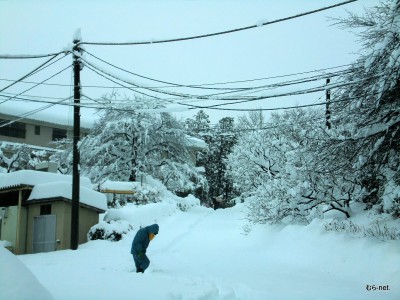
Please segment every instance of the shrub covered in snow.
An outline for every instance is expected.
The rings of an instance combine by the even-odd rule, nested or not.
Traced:
[[[390,227],[386,224],[381,224],[380,222],[376,221],[372,224],[368,226],[359,225],[349,220],[341,220],[333,219],[324,223],[324,228],[326,231],[341,232],[345,232],[360,237],[373,237],[383,241],[388,240],[400,240],[400,229]]]
[[[109,221],[103,221],[93,226],[89,231],[87,235],[87,240],[96,240],[100,239],[102,240],[117,241],[121,240],[123,236],[134,228],[128,222],[124,220],[118,220],[116,221],[112,220]]]
[[[188,195],[188,196],[184,198],[180,198],[176,197],[176,204],[178,208],[182,211],[186,211],[192,207],[200,205],[200,200],[192,195]]]

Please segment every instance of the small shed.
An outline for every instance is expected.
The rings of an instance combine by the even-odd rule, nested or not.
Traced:
[[[108,180],[100,184],[98,188],[100,192],[106,195],[108,206],[113,207],[118,207],[118,203],[123,206],[127,202],[136,202],[134,196],[140,188],[141,183],[137,182],[132,182],[112,181]],[[143,176],[142,179],[143,182]]]
[[[0,240],[6,240],[11,243],[10,250],[16,254],[47,252],[66,249],[70,249],[72,176],[29,170],[24,170],[11,173],[0,174]],[[87,239],[87,233],[91,227],[99,222],[99,213],[104,213],[107,208],[107,201],[105,196],[101,193],[94,191],[88,178],[81,177],[80,181],[79,230],[79,244],[85,243]]]

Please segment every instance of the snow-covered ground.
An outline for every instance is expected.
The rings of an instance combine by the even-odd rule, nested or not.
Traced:
[[[120,217],[128,220],[134,228],[118,242],[99,240],[82,244],[77,251],[69,250],[22,256],[17,257],[36,277],[39,282],[58,300],[85,299],[161,299],[260,299],[400,299],[400,241],[383,242],[372,238],[359,238],[340,233],[328,233],[323,230],[322,220],[315,221],[307,226],[293,225],[285,226],[255,226],[248,235],[243,233],[245,205],[239,204],[233,208],[217,211],[196,205],[184,212],[176,208],[176,204],[172,201],[139,206],[129,205],[113,212],[113,218]],[[147,253],[152,263],[144,274],[136,274],[130,251],[131,242],[138,226],[151,224],[156,221],[160,226],[160,232],[150,244]],[[3,267],[1,273],[0,294],[16,285],[19,280],[6,278]],[[14,299],[38,299],[31,285],[26,283],[17,285],[30,296]],[[380,287],[390,290],[367,290],[368,285],[373,289]],[[4,257],[4,250],[0,248],[0,257]]]

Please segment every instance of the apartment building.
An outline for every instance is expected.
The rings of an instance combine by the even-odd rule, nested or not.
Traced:
[[[53,142],[68,137],[72,137],[73,128],[61,120],[60,123],[54,123],[45,121],[30,119],[23,119],[16,121],[18,117],[10,114],[0,113],[0,142],[7,142],[24,144],[28,145],[52,148],[55,147]],[[81,127],[81,135],[88,135],[90,128]]]

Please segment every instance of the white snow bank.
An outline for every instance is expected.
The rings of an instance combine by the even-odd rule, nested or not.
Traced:
[[[63,181],[55,182],[35,185],[28,199],[28,201],[32,200],[45,199],[57,197],[62,197],[68,199],[72,199],[72,183],[67,182]],[[81,185],[79,195],[80,199],[79,199],[81,203],[97,208],[104,210],[107,210],[107,200],[105,195],[99,192],[93,190]]]
[[[11,247],[12,245],[12,243],[6,240],[0,240],[0,247],[5,247],[3,248],[7,247]],[[1,217],[0,219],[1,221]]]
[[[53,296],[48,292],[36,278],[20,260],[10,252],[4,248],[0,246],[0,299],[21,300],[54,300]]]
[[[355,238],[345,234],[324,232],[321,226],[323,220],[317,220],[308,226],[272,226],[258,225],[247,235],[243,235],[245,209],[242,203],[232,208],[217,211],[199,206],[195,206],[183,212],[171,204],[162,202],[139,207],[129,206],[120,209],[116,214],[138,225],[148,225],[157,221],[161,231],[150,243],[147,254],[151,262],[149,269],[143,274],[135,273],[130,248],[137,227],[117,242],[97,240],[81,245],[77,251],[69,250],[21,256],[22,260],[58,300],[83,299],[113,299],[126,300],[130,299],[153,300],[190,299],[194,300],[223,299],[260,300],[268,299],[281,300],[293,299],[300,300],[334,300],[341,299],[364,300],[386,299],[393,300],[400,299],[400,287],[397,282],[400,275],[400,240],[383,243],[375,239]],[[367,285],[388,286],[391,290],[367,291]]]
[[[113,221],[117,221],[124,220],[129,222],[133,227],[137,231],[141,227],[142,227],[156,223],[163,218],[170,216],[175,213],[177,209],[176,205],[169,203],[152,203],[145,205],[139,206],[132,204],[127,204],[124,208],[120,209],[109,209],[104,217],[104,221],[108,222]]]

